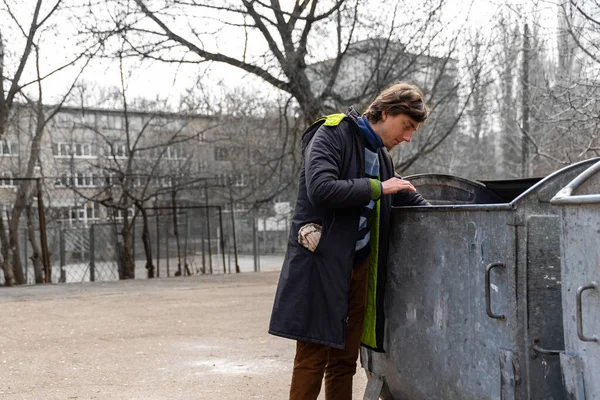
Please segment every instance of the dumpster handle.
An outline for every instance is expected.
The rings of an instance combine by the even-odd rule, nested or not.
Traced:
[[[549,355],[558,355],[564,352],[564,350],[555,350],[547,349],[543,348],[538,345],[533,345],[534,354],[535,353],[539,353]]]
[[[491,309],[491,280],[490,276],[491,274],[491,270],[495,268],[500,268],[505,269],[505,265],[502,263],[492,263],[487,266],[486,271],[486,293],[485,291],[486,299],[486,311],[487,315],[491,318],[502,320],[506,319],[505,315],[498,315],[493,313]]]
[[[535,337],[533,341],[534,342],[533,349],[532,358],[537,358],[538,354],[553,355],[559,355],[564,352],[564,350],[560,350],[548,349],[543,348],[538,344],[541,342],[541,338]]]
[[[588,342],[598,342],[598,338],[595,336],[588,337],[584,335],[583,330],[582,300],[582,293],[587,290],[593,289],[597,289],[599,287],[596,282],[592,282],[589,284],[581,286],[577,289],[576,296],[577,325],[578,336],[581,341]]]
[[[551,204],[559,205],[562,204],[592,204],[600,202],[600,195],[596,194],[586,195],[573,195],[572,193],[582,184],[600,171],[600,160],[587,169],[573,180],[556,194],[551,200]]]

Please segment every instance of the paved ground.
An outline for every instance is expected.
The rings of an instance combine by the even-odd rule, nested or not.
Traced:
[[[0,288],[0,398],[8,400],[27,399],[105,399],[110,400],[157,399],[285,399],[289,388],[294,342],[273,337],[266,333],[278,272],[232,274],[149,280],[10,288]],[[355,383],[355,399],[362,398],[366,381],[363,370],[359,370]]]

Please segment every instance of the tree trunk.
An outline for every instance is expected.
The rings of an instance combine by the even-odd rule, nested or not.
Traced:
[[[122,248],[120,253],[122,264],[122,279],[135,279],[135,266],[133,258],[133,224],[130,223],[126,215],[124,219],[124,224],[122,229],[121,234],[123,238],[123,243]]]
[[[25,197],[20,197],[18,192],[14,208],[11,214],[11,218],[9,222],[9,251],[11,255],[12,266],[15,282],[17,285],[25,284],[25,278],[20,255],[19,232],[19,223],[25,201]],[[20,188],[23,186],[27,186],[28,181],[25,181]]]
[[[20,219],[23,211],[27,206],[31,197],[32,180],[25,180],[19,182],[15,201],[9,223],[9,244],[12,255],[12,265],[15,278],[17,284],[25,284],[20,254],[19,245],[19,232]],[[38,102],[35,108],[36,133],[33,139],[25,173],[25,177],[33,177],[34,175],[36,161],[40,158],[41,144],[45,128],[45,116],[42,103]]]
[[[41,258],[41,252],[37,241],[35,237],[35,230],[32,209],[30,204],[26,209],[27,222],[28,234],[28,239],[31,245],[32,250],[33,254],[31,258],[34,268],[35,284],[44,284],[44,270]]]
[[[142,241],[143,242],[146,259],[146,266],[148,278],[154,278],[155,267],[154,267],[153,263],[151,247],[151,241],[150,237],[147,211],[141,204],[137,204],[137,206],[140,211],[142,215],[143,224]]]
[[[8,119],[8,106],[6,102],[4,91],[4,68],[5,52],[2,34],[0,33],[0,138],[3,138],[5,132]],[[6,265],[7,261],[5,258],[4,262]]]
[[[10,253],[9,249],[8,238],[6,233],[6,229],[4,223],[3,216],[0,216],[0,233],[1,251],[3,259],[2,266],[5,281],[4,284],[6,286],[15,286],[15,278],[13,273]]]
[[[180,241],[178,231],[177,213],[176,200],[176,191],[172,191],[172,214],[173,228],[174,234],[176,241],[177,252],[178,262],[178,268],[175,276],[182,276],[182,264],[181,260]]]

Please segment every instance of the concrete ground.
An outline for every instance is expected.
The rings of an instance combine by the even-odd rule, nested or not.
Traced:
[[[4,288],[0,289],[0,398],[8,400],[35,399],[105,399],[109,400],[223,399],[285,399],[288,393],[295,342],[267,335],[267,327],[278,276],[277,271],[231,275],[198,276],[163,279]],[[354,398],[361,399],[366,383],[364,371],[360,368],[355,379]]]

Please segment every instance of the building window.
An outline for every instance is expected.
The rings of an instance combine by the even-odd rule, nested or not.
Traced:
[[[90,113],[86,113],[84,114],[83,114],[81,119],[84,126],[89,127],[94,127],[95,125],[95,114]]]
[[[216,184],[219,186],[228,186],[229,174],[217,174],[216,177]]]
[[[67,174],[63,174],[55,180],[55,187],[61,188],[62,187],[70,187],[72,186],[72,182],[71,177]]]
[[[118,115],[109,115],[108,118],[108,128],[113,129],[117,129],[119,130],[123,128],[123,120],[122,116]]]
[[[231,174],[223,173],[221,174],[217,174],[216,179],[216,183],[220,186],[228,186],[230,185],[234,187],[244,187],[248,185],[247,175],[243,174]]]
[[[110,145],[111,147],[109,150],[109,155],[112,159],[112,157],[119,158],[127,158],[129,155],[128,146],[124,143],[113,143]]]
[[[116,221],[122,221],[124,220],[125,210],[119,209],[115,209],[113,214]],[[133,207],[131,207],[127,209],[127,215],[129,219],[133,218],[135,213],[135,211]]]
[[[15,186],[12,173],[10,172],[2,172],[0,176],[0,187],[9,188],[14,188]]]
[[[55,157],[62,158],[66,157],[85,158],[95,157],[92,144],[88,143],[78,143],[74,142],[70,143],[58,142],[60,143],[53,143],[53,152]]]
[[[61,209],[60,215],[62,220],[69,223],[71,225],[79,223],[83,223],[86,227],[89,222],[99,221],[99,207],[97,203],[88,202],[88,203],[79,207],[69,207]]]
[[[208,168],[208,162],[205,160],[203,159],[198,161],[198,167],[200,172],[203,172],[207,170]]]
[[[237,212],[244,212],[248,211],[250,207],[249,207],[248,203],[241,201],[238,201],[234,202],[234,211]]]
[[[129,116],[128,118],[129,126],[130,130],[138,131],[142,129],[143,125],[142,117],[138,116]]]
[[[68,187],[89,188],[98,187],[102,186],[102,181],[101,177],[94,173],[84,172],[78,172],[73,175],[64,173],[56,179],[55,183],[55,187]]]
[[[55,121],[58,126],[66,127],[70,127],[73,125],[74,121],[73,115],[72,115],[68,113],[58,113],[54,118]]]
[[[174,146],[168,146],[165,153],[166,159],[171,160],[178,160],[180,155],[178,149]]]
[[[123,129],[123,119],[122,115],[100,115],[99,118],[101,128],[105,128],[119,130]]]
[[[247,185],[246,178],[245,174],[238,174],[232,176],[232,180],[231,182],[233,187],[244,187]]]
[[[75,186],[85,188],[97,187],[99,184],[99,178],[97,174],[79,172],[75,174]]]
[[[215,150],[214,157],[216,161],[227,161],[229,158],[229,149],[226,147],[215,147]]]
[[[17,143],[10,142],[10,141],[3,140],[1,141],[0,142],[0,155],[5,156],[17,156],[18,154]]]
[[[152,185],[155,187],[170,187],[172,186],[172,182],[171,177],[154,177],[156,178],[152,178]]]

